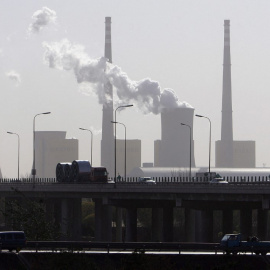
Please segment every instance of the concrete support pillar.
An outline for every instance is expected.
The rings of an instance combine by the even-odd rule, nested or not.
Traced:
[[[187,208],[185,208],[185,241],[190,242],[195,242],[195,210]]]
[[[222,216],[222,231],[223,235],[231,233],[233,233],[233,210],[231,209],[225,209],[224,211],[223,209]]]
[[[107,204],[103,204],[103,200],[101,199],[95,199],[95,241],[106,241],[111,242],[112,240],[112,208],[111,206]]]
[[[123,238],[122,240],[122,215],[123,209],[119,207],[117,207],[116,210],[116,242],[122,242]]]
[[[152,241],[155,242],[162,242],[163,240],[163,233],[162,235],[163,229],[162,223],[163,217],[163,209],[161,208],[152,208]]]
[[[61,210],[61,199],[53,199],[52,202],[53,200],[54,210],[53,214],[54,218],[54,221],[55,225],[60,227],[61,229],[61,215],[62,217]]]
[[[102,199],[95,199],[95,241],[102,241]]]
[[[241,208],[243,209],[240,209],[240,231],[242,235],[242,240],[246,240],[248,236],[251,236],[253,234],[252,229],[252,209],[245,208]]]
[[[172,242],[173,240],[173,232],[174,228],[173,223],[173,207],[164,207],[163,210],[163,238],[164,242]]]
[[[102,241],[109,242],[113,241],[112,240],[112,206],[106,204],[102,206],[102,225],[103,225]]]
[[[126,242],[136,242],[137,240],[137,208],[133,207],[130,207],[126,209],[126,234],[125,238]]]
[[[65,239],[68,237],[69,231],[69,225],[70,219],[69,210],[68,199],[61,199],[61,230],[62,238]]]
[[[268,237],[267,229],[268,227],[268,210],[260,209],[258,209],[257,220],[257,235],[260,239],[266,241],[264,240],[269,240]]]
[[[213,211],[211,210],[200,210],[202,211],[197,211],[196,216],[196,241],[201,242],[212,242],[213,240]]]
[[[54,217],[55,205],[54,201],[53,199],[49,199],[48,201],[47,199],[45,203],[46,207],[46,218],[47,222],[52,223],[52,224],[55,223]]]
[[[77,241],[81,240],[82,236],[82,202],[81,198],[77,198],[72,200],[72,221],[72,240]]]

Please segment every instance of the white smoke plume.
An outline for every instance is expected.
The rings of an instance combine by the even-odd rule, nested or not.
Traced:
[[[17,86],[21,83],[21,78],[20,74],[13,70],[10,71],[5,73],[5,74],[8,78],[16,83],[16,87]]]
[[[188,103],[180,102],[172,89],[165,89],[161,91],[159,83],[148,78],[138,81],[133,81],[116,65],[108,63],[104,57],[94,60],[89,58],[85,52],[83,47],[79,45],[73,45],[67,40],[62,40],[61,42],[49,43],[44,42],[43,46],[45,50],[44,57],[45,63],[49,65],[49,67],[62,70],[72,70],[79,84],[83,84],[87,83],[91,84],[91,90],[95,92],[98,96],[101,104],[108,102],[108,98],[104,92],[104,84],[110,82],[116,90],[116,93],[119,99],[123,103],[136,103],[139,109],[146,113],[150,113],[159,114],[162,108],[191,107]]]
[[[44,7],[40,10],[38,10],[33,13],[32,18],[33,22],[29,25],[28,29],[29,33],[37,33],[49,24],[51,23],[55,23],[57,17],[55,11],[50,9],[46,7]]]

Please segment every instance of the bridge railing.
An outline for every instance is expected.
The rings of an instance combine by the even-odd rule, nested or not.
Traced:
[[[152,177],[153,180],[155,180],[156,184],[171,184],[175,183],[190,184],[208,184],[210,179],[207,177],[198,177],[178,176],[174,176],[172,177]],[[270,180],[269,176],[226,176],[222,177],[231,184],[270,184]],[[54,183],[59,184],[56,178],[19,178],[21,179],[13,178],[0,178],[0,184],[35,184],[39,185],[50,184]],[[126,177],[128,178],[121,177],[121,179],[116,179],[115,183],[120,184],[140,183],[139,177]],[[72,184],[84,184],[89,182],[81,182],[77,183],[77,182],[72,181],[65,183]]]

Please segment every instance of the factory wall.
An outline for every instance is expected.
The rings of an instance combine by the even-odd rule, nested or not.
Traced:
[[[233,167],[231,168],[255,168],[256,164],[256,154],[255,141],[233,141]],[[215,157],[216,159],[215,166],[221,168],[226,168],[226,166],[224,166],[223,156],[225,151],[226,151],[226,144],[225,144],[221,141],[216,141],[216,146],[215,148],[216,152]]]

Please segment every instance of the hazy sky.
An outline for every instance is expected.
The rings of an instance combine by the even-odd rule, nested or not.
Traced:
[[[33,117],[38,113],[52,111],[52,115],[42,115],[36,118],[36,130],[54,130],[67,131],[67,138],[75,137],[79,139],[79,159],[90,159],[90,132],[80,131],[79,127],[95,130],[93,154],[93,165],[100,165],[100,149],[102,110],[96,91],[96,86],[78,84],[74,71],[78,58],[72,58],[73,67],[60,65],[64,70],[48,67],[48,55],[44,56],[48,47],[54,44],[68,44],[65,50],[75,50],[80,59],[91,59],[96,61],[104,56],[105,16],[112,17],[112,41],[113,63],[126,73],[130,81],[139,81],[148,78],[159,83],[162,91],[169,88],[173,90],[181,102],[186,102],[195,108],[195,112],[209,117],[212,123],[212,152],[211,165],[215,163],[214,142],[220,139],[221,127],[221,106],[224,20],[229,18],[231,26],[232,94],[233,102],[233,123],[235,140],[256,140],[256,163],[258,167],[266,166],[270,168],[270,127],[269,123],[270,87],[270,2],[266,0],[140,0],[53,0],[49,1],[29,0],[24,1],[12,0],[1,0],[0,5],[0,78],[1,99],[0,114],[1,121],[0,138],[0,166],[4,177],[17,177],[17,136],[6,134],[7,130],[20,134],[21,146],[20,166],[22,175],[30,172],[33,158]],[[126,124],[128,139],[142,139],[142,162],[153,162],[154,140],[160,139],[160,115],[148,113],[138,105],[118,113],[117,120]],[[194,118],[195,161],[197,166],[208,166],[208,154],[209,124],[207,119]],[[118,138],[124,138],[124,131],[118,126]],[[63,50],[55,52],[64,55]]]

